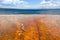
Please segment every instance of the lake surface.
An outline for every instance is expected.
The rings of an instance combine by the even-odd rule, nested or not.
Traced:
[[[0,14],[60,14],[60,9],[12,9],[0,8]]]

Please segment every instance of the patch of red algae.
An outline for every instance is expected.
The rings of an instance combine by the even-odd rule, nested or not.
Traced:
[[[11,18],[12,20],[8,20],[8,18],[4,20],[0,20],[0,40],[60,40],[60,19],[59,19],[60,17],[57,17],[57,16],[42,16],[42,17],[36,17],[36,18],[35,17],[31,17],[31,18],[24,18],[24,17],[22,17],[23,19],[20,20],[20,19],[16,18],[17,20],[14,21],[14,19]],[[4,18],[3,19],[4,19]],[[8,20],[8,21],[7,20]],[[13,20],[13,21],[12,21]]]

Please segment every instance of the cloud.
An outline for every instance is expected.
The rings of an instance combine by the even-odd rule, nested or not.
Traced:
[[[32,9],[36,9],[49,8],[60,8],[60,0],[51,0],[45,1],[47,0],[42,0],[39,4],[35,5],[30,5],[30,3],[26,1],[22,0],[2,0],[0,3],[0,7],[1,7],[5,8],[3,7],[8,8],[19,8],[26,9],[27,8]]]
[[[43,0],[37,5],[33,5],[32,8],[41,9],[49,9],[60,8],[60,0],[51,0],[47,1]]]
[[[60,6],[60,1],[58,0],[49,0],[48,2],[44,0],[39,4],[40,6],[38,7],[43,8],[59,8]]]
[[[3,0],[2,3],[3,4],[10,4],[14,1],[12,0]]]
[[[0,8],[2,6],[3,7],[4,5],[5,8],[28,8],[29,7],[28,3],[29,4],[28,2],[21,0],[2,0],[4,1],[0,2]],[[7,6],[8,6],[9,7],[7,7]]]

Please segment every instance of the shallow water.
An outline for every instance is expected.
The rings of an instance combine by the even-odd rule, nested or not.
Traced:
[[[60,15],[0,15],[0,40],[60,40]]]

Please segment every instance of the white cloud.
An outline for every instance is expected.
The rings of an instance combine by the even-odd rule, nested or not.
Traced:
[[[44,0],[39,4],[38,8],[60,8],[60,0],[49,0],[48,2]]]
[[[51,9],[52,7],[52,9],[56,8],[60,8],[60,0],[51,0],[47,1],[43,0],[37,5],[31,7],[33,8],[42,9],[47,8]]]
[[[10,4],[14,1],[12,0],[3,0],[2,3],[5,4]]]
[[[30,3],[27,2],[22,0],[4,0],[0,3],[0,8],[1,6],[6,8],[28,8],[28,7],[31,7],[28,5]],[[5,6],[8,5],[8,6]],[[2,4],[4,4],[2,5]],[[11,6],[11,5],[13,5]],[[12,6],[14,6],[12,7]]]
[[[31,9],[35,8],[33,9],[39,8],[37,9],[42,8],[60,8],[60,0],[50,0],[48,1],[42,0],[39,4],[35,5],[29,5],[29,2],[21,0],[4,0],[0,3],[0,7],[11,8],[33,8]],[[3,4],[5,5],[2,5]],[[6,6],[7,5],[9,6]]]

